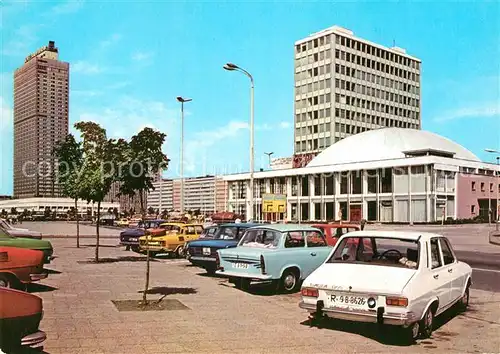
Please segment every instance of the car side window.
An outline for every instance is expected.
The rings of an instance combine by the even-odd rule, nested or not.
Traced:
[[[438,239],[434,238],[430,240],[430,244],[431,250],[430,249],[431,255],[431,269],[435,269],[441,267],[442,265],[438,243]]]
[[[246,228],[238,228],[237,236],[236,237],[237,239],[241,239],[241,238],[244,234],[246,230]]]
[[[307,232],[306,239],[307,243],[307,247],[323,247],[327,246],[327,244],[322,234],[316,231],[309,231],[311,232]]]
[[[195,227],[195,231],[197,234],[201,234],[203,231],[204,230],[202,226],[198,225],[196,226]]]
[[[290,248],[303,247],[305,246],[305,242],[303,232],[299,231],[293,231],[287,233],[285,241],[285,248]]]
[[[192,226],[187,226],[185,229],[186,233],[185,231],[185,234],[189,234],[190,235],[195,234],[195,228]]]
[[[455,259],[451,250],[451,248],[447,240],[443,238],[440,238],[440,243],[443,256],[444,264],[447,265],[453,263],[454,263]]]

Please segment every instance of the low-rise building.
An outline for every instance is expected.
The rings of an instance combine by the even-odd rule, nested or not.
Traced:
[[[274,213],[273,219],[302,221],[317,220],[343,220],[358,221],[362,219],[380,222],[422,223],[438,221],[444,218],[473,218],[479,215],[488,215],[488,209],[497,210],[497,194],[500,190],[499,180],[500,168],[495,164],[483,162],[469,150],[450,140],[433,133],[414,129],[394,128],[384,128],[353,135],[337,142],[316,156],[306,167],[258,172],[254,172],[254,219],[268,219],[262,209],[262,198],[264,194],[285,195],[287,208],[280,213]],[[249,172],[225,176],[229,190],[228,203],[229,211],[248,215],[249,199]]]

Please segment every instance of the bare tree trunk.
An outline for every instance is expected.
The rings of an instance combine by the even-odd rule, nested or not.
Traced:
[[[96,234],[96,239],[95,258],[95,259],[96,264],[99,260],[99,236],[100,218],[100,207],[101,203],[100,200],[97,204],[97,215]]]
[[[148,302],[147,301],[147,293],[149,288],[150,270],[150,255],[149,242],[149,238],[150,236],[146,234],[146,247],[147,251],[146,264],[146,275],[145,288],[143,294],[143,305],[146,306]],[[141,209],[142,220],[146,219],[145,218],[144,202],[143,197],[142,190],[139,190],[139,194]]]
[[[80,246],[79,239],[79,220],[78,205],[77,200],[78,202],[78,198],[75,198],[75,204],[76,218],[77,236],[77,248],[81,247]]]

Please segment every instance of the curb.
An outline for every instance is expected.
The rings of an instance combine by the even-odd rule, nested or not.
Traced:
[[[75,239],[78,237],[75,235],[42,235],[42,239],[50,238],[55,239]],[[100,235],[99,238],[102,239],[114,239],[119,240],[119,236],[117,235]],[[80,235],[79,238],[82,239],[96,239],[96,235]]]

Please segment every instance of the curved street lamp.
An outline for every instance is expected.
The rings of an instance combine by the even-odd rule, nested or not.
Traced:
[[[495,227],[497,232],[499,229],[500,217],[499,219],[500,213],[500,152],[499,150],[491,149],[484,149],[486,152],[496,154],[496,162],[498,167],[499,167],[496,172],[496,173],[498,177],[498,184],[497,187],[496,185],[497,193],[496,213],[495,217],[496,221],[495,223],[496,227]],[[488,199],[491,201],[491,198]]]
[[[233,63],[227,63],[222,67],[228,71],[238,71],[243,73],[249,78],[251,83],[250,92],[250,152],[250,187],[249,208],[247,208],[247,220],[253,220],[254,202],[254,81],[253,77],[249,72]]]
[[[181,180],[180,211],[182,214],[184,211],[184,161],[183,157],[184,153],[184,103],[186,103],[192,101],[192,99],[190,98],[184,98],[180,96],[179,96],[175,98],[177,99],[177,101],[181,103],[181,141],[180,164],[180,176]]]

